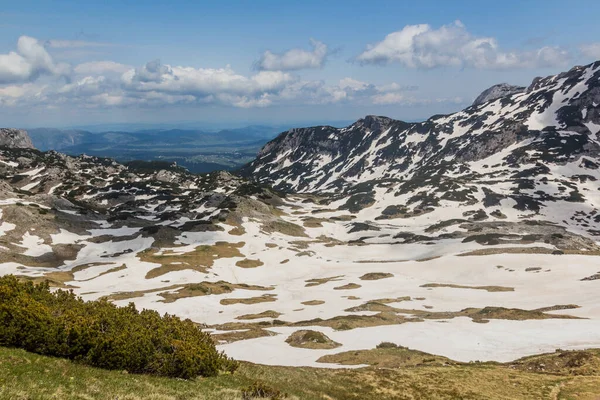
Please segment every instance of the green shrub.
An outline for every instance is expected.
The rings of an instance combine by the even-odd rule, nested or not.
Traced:
[[[138,311],[132,303],[125,307],[118,307],[105,300],[85,302],[71,291],[58,290],[51,293],[47,283],[36,285],[30,282],[20,282],[15,276],[0,277],[0,345],[20,348],[40,354],[67,358],[100,368],[125,370],[132,373],[144,373],[188,379],[199,375],[212,377],[222,371],[234,372],[238,364],[217,350],[208,333],[203,332],[191,321],[166,314],[162,317],[155,311],[148,310]]]
[[[400,348],[401,347],[396,344],[391,342],[382,342],[375,347],[378,349],[396,348]]]

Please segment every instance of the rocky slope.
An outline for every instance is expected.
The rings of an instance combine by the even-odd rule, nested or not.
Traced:
[[[462,208],[465,214],[475,204],[482,219],[518,219],[534,217],[575,227],[591,235],[600,235],[598,179],[600,175],[600,61],[554,76],[536,79],[524,92],[504,96],[450,115],[435,116],[421,123],[408,123],[383,117],[368,116],[345,128],[320,127],[296,129],[283,133],[264,147],[256,159],[242,170],[242,174],[280,190],[291,192],[326,193],[340,197],[351,196],[347,205],[357,209],[385,205],[378,218],[385,219],[412,216],[447,207]]]
[[[455,114],[433,117],[421,123],[408,123],[383,117],[368,116],[343,129],[324,126],[291,130],[282,134],[264,147],[255,160],[243,169],[242,173],[282,190],[301,192],[338,191],[357,183],[375,179],[410,179],[419,175],[463,174],[474,172],[469,163],[485,159],[509,147],[513,150],[497,161],[508,167],[519,167],[523,165],[551,163],[560,164],[583,157],[597,157],[599,153],[600,107],[600,61],[583,67],[576,67],[565,73],[535,80],[523,93],[510,94],[482,104],[477,104]]]
[[[0,147],[2,146],[12,148],[34,148],[30,138],[26,131],[18,129],[6,128],[0,128]]]

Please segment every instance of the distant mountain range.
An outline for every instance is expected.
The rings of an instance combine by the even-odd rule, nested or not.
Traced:
[[[260,148],[283,129],[277,126],[249,126],[244,128],[228,129],[214,132],[191,129],[149,129],[134,131],[119,131],[113,130],[98,132],[74,129],[63,130],[51,128],[37,128],[27,130],[35,147],[43,151],[54,150],[73,155],[83,154],[114,158],[123,162],[134,160],[157,161],[174,161],[194,172],[209,172],[213,170],[225,170],[237,167],[253,159]]]
[[[72,155],[86,154],[102,157],[110,157],[124,163],[135,160],[176,162],[185,167],[191,172],[198,173],[235,169],[254,159],[261,147],[279,133],[288,129],[287,125],[256,125],[218,130],[217,131],[191,128],[164,128],[160,125],[155,126],[135,124],[93,126],[88,129],[33,128],[27,130],[35,148],[44,151],[53,150]],[[130,129],[107,129],[110,128],[129,128]],[[98,131],[99,127],[106,129]],[[345,125],[340,121],[340,126]]]

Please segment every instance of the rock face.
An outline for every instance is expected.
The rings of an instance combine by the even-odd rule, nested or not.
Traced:
[[[24,130],[9,128],[0,128],[0,147],[19,148],[34,148],[28,133]]]
[[[475,100],[472,105],[475,106],[503,97],[523,92],[527,89],[525,87],[510,85],[506,83],[502,83],[493,86],[487,89],[480,94]]]
[[[600,61],[586,66],[576,67],[567,72],[544,78],[538,78],[526,89],[501,85],[488,89],[474,105],[454,114],[432,117],[421,123],[409,123],[384,117],[368,116],[343,129],[325,126],[290,130],[281,134],[262,149],[256,160],[241,169],[242,174],[280,190],[292,192],[319,192],[342,193],[359,184],[371,181],[425,179],[434,177],[465,176],[483,172],[483,165],[475,168],[473,163],[497,155],[488,166],[499,165],[512,168],[518,173],[526,165],[549,168],[549,164],[562,165],[583,157],[594,163],[600,162]]]

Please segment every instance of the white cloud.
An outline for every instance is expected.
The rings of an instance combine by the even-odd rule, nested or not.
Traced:
[[[306,80],[285,70],[262,70],[247,74],[238,73],[229,66],[222,68],[200,68],[164,64],[156,60],[136,68],[108,60],[88,62],[72,66],[55,63],[45,47],[35,39],[25,36],[19,39],[16,52],[0,56],[0,107],[44,107],[94,108],[159,107],[180,104],[200,106],[210,104],[240,108],[265,107],[274,105],[327,104],[413,104],[420,101],[408,95],[414,88],[392,83],[377,85],[347,77],[332,84],[317,80]],[[278,68],[290,68],[291,58],[284,56]],[[55,42],[54,46],[67,46]],[[316,41],[315,54],[319,45]]]
[[[398,63],[409,68],[431,68],[445,66],[482,68],[506,68],[541,67],[563,65],[570,57],[568,52],[557,47],[545,47],[532,51],[503,51],[499,46],[496,39],[491,37],[479,37],[472,35],[460,21],[435,29],[428,24],[412,25],[405,26],[402,30],[388,34],[383,41],[370,46],[355,59],[359,62],[365,64],[377,64]]]
[[[278,71],[289,71],[293,70],[321,68],[325,63],[328,53],[328,47],[323,43],[312,38],[310,41],[312,47],[312,51],[297,48],[291,49],[281,54],[272,53],[271,51],[265,51],[258,62],[256,62],[256,66],[259,70]]]
[[[401,93],[387,92],[389,93],[383,93],[375,95],[371,98],[374,104],[397,104],[406,101],[405,95]]]
[[[18,39],[16,52],[10,52],[7,54],[0,54],[0,84],[31,81],[36,79],[41,75],[45,74],[52,75],[67,75],[71,69],[67,64],[55,63],[44,47],[34,38],[26,36],[22,36]]]
[[[600,43],[590,43],[592,44],[587,44],[581,45],[579,49],[580,49],[581,52],[586,58],[596,60],[600,60]]]
[[[183,67],[164,65],[157,61],[153,61],[140,68],[132,69],[123,74],[122,78],[123,86],[128,90],[136,92],[156,92],[185,95],[191,95],[201,98],[212,96],[216,99],[222,99],[232,104],[252,104],[251,99],[262,99],[256,104],[265,104],[263,95],[269,93],[275,93],[282,90],[285,85],[297,79],[286,73],[279,71],[262,71],[252,76],[248,77],[236,73],[229,67],[219,69]]]

